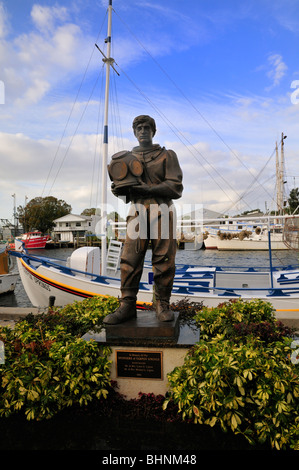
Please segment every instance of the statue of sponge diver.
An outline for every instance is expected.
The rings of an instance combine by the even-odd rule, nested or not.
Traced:
[[[146,250],[151,241],[153,274],[157,319],[162,322],[172,321],[174,317],[169,305],[175,271],[176,237],[176,228],[175,211],[172,199],[180,198],[183,190],[182,179],[182,173],[176,153],[172,150],[168,150],[158,144],[153,144],[153,138],[156,132],[156,124],[152,117],[146,115],[136,116],[133,122],[133,130],[139,144],[130,151],[119,152],[113,156],[108,169],[112,183],[111,188],[114,195],[120,197],[126,197],[126,202],[132,202],[127,219],[127,232],[120,263],[121,279],[121,292],[120,305],[115,311],[104,318],[104,323],[110,325],[122,323],[137,316],[136,303]],[[130,230],[130,226],[136,227],[136,216],[138,219],[140,232],[136,234],[136,230]],[[134,183],[130,181],[130,175],[134,174]],[[166,235],[162,236],[164,230]]]

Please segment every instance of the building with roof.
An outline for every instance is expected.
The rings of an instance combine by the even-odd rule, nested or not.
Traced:
[[[53,237],[55,242],[73,244],[76,238],[84,238],[87,233],[92,233],[92,224],[93,216],[78,215],[72,214],[68,214],[64,216],[54,220],[55,225],[53,231]]]

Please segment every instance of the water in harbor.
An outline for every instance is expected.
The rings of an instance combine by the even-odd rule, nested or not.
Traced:
[[[190,264],[204,266],[211,266],[250,267],[254,266],[263,267],[269,267],[269,253],[266,251],[229,251],[207,250],[186,250],[180,249],[177,251],[176,264]],[[14,307],[31,307],[32,305],[27,296],[23,288],[21,280],[19,279],[13,294],[8,294],[0,297],[0,306]],[[281,266],[298,265],[298,254],[293,250],[272,251],[272,262],[273,266]],[[29,252],[32,254],[39,255],[62,260],[66,260],[73,252],[73,248],[62,248],[56,249],[33,250]],[[149,250],[145,260],[150,262],[151,258],[151,251]],[[17,272],[17,267],[14,268]]]

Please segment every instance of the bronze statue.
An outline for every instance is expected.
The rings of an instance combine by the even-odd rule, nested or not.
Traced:
[[[127,233],[121,258],[120,268],[121,272],[121,293],[120,306],[112,313],[106,316],[104,320],[105,324],[117,324],[136,317],[136,300],[143,268],[145,254],[150,240],[152,251],[152,260],[156,302],[156,315],[159,321],[171,321],[174,317],[173,313],[169,308],[169,304],[175,271],[176,237],[176,227],[174,206],[172,200],[180,198],[183,190],[182,179],[182,172],[175,152],[153,143],[152,139],[156,132],[156,125],[154,119],[149,116],[142,115],[135,118],[133,122],[134,134],[140,144],[130,152],[124,151],[114,155],[108,169],[110,177],[113,182],[111,187],[114,195],[126,197],[126,202],[132,201],[127,221]]]

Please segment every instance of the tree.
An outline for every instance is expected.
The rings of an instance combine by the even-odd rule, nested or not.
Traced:
[[[110,220],[112,220],[114,222],[121,222],[125,220],[115,211],[113,211],[111,212],[107,215],[107,219]]]
[[[70,213],[72,209],[71,206],[64,201],[51,196],[43,198],[41,197],[37,197],[31,200],[25,207],[19,206],[17,210],[18,217],[20,222],[23,226],[25,232],[34,230],[38,230],[44,233],[50,232],[54,226],[54,220]]]
[[[295,188],[291,190],[290,193],[288,200],[289,207],[291,215],[295,210],[296,210],[299,205],[299,189],[297,188]]]
[[[96,208],[86,208],[86,210],[85,208],[81,214],[82,215],[88,216],[95,215],[97,210]]]

